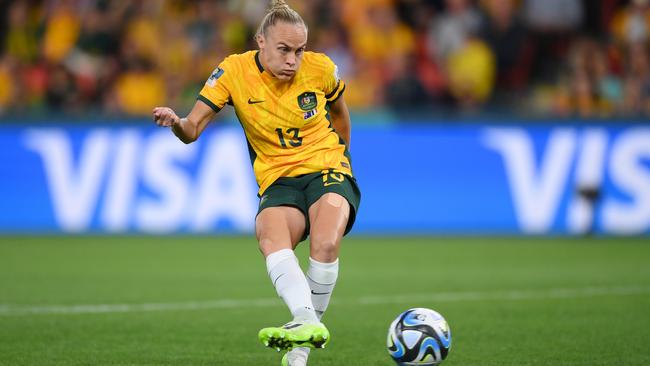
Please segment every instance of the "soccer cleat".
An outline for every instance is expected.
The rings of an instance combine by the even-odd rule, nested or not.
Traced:
[[[293,349],[283,355],[281,366],[307,366],[307,361],[309,354],[309,348],[299,347]]]
[[[330,335],[326,327],[321,322],[297,322],[293,321],[286,324],[281,327],[270,327],[261,329],[258,335],[259,339],[265,346],[275,349],[279,351],[284,350],[290,350],[296,347],[324,348],[329,341]]]

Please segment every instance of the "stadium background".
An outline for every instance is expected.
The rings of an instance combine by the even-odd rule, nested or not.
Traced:
[[[645,0],[370,0],[348,1],[289,1],[310,26],[308,49],[329,54],[347,83],[345,98],[351,109],[353,167],[364,194],[356,227],[343,245],[341,281],[327,322],[334,334],[331,351],[313,356],[313,364],[390,365],[384,346],[385,329],[395,315],[413,305],[440,310],[450,322],[456,338],[448,365],[648,365],[650,356],[642,340],[650,338],[650,268],[650,124],[650,3]],[[231,108],[225,108],[197,142],[186,146],[151,121],[151,108],[166,104],[182,115],[189,111],[204,81],[224,56],[256,47],[252,38],[266,7],[265,1],[192,1],[0,0],[0,143],[4,158],[0,168],[0,365],[172,365],[277,364],[280,358],[256,344],[255,331],[271,322],[286,321],[286,312],[267,281],[252,233],[257,197],[244,137]],[[304,244],[298,252],[304,263],[307,253]]]
[[[356,233],[560,233],[646,234],[650,232],[650,191],[649,164],[650,62],[648,58],[650,11],[646,1],[396,1],[305,1],[294,4],[310,26],[310,49],[331,55],[348,85],[346,96],[354,121],[353,165],[365,195]],[[3,166],[3,195],[0,229],[11,232],[251,232],[256,204],[254,182],[233,111],[229,108],[218,116],[218,121],[195,146],[184,147],[165,131],[156,130],[149,121],[152,106],[169,105],[182,114],[189,111],[206,76],[225,55],[256,47],[252,38],[266,5],[257,1],[154,1],[150,2],[98,1],[11,1],[2,3],[0,81],[1,140],[8,160]]]

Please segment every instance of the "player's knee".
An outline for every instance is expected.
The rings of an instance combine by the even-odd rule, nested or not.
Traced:
[[[277,250],[278,245],[274,241],[269,238],[266,238],[262,237],[264,238],[259,238],[259,248],[260,252],[266,256],[267,255]]]
[[[339,245],[338,241],[333,238],[329,236],[324,236],[314,235],[312,232],[310,246],[311,244],[311,254],[314,259],[321,261],[327,262],[331,262],[335,260],[338,256]]]

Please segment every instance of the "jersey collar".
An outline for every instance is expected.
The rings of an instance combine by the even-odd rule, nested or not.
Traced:
[[[255,61],[260,73],[262,73],[264,72],[264,68],[261,63],[259,59],[259,55],[260,51],[258,49],[255,54]]]

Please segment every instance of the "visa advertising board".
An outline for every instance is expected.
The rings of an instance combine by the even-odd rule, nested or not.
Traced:
[[[432,124],[375,126],[363,125],[353,129],[351,148],[353,170],[362,192],[361,206],[353,234],[437,234],[446,235],[503,234],[566,235],[592,232],[610,235],[646,235],[650,233],[650,126],[639,124]],[[129,125],[107,123],[99,125],[0,125],[0,138],[4,159],[0,167],[0,233],[229,233],[252,233],[258,203],[257,190],[243,133],[238,126],[210,126],[197,142],[185,146],[168,131],[145,123]]]

